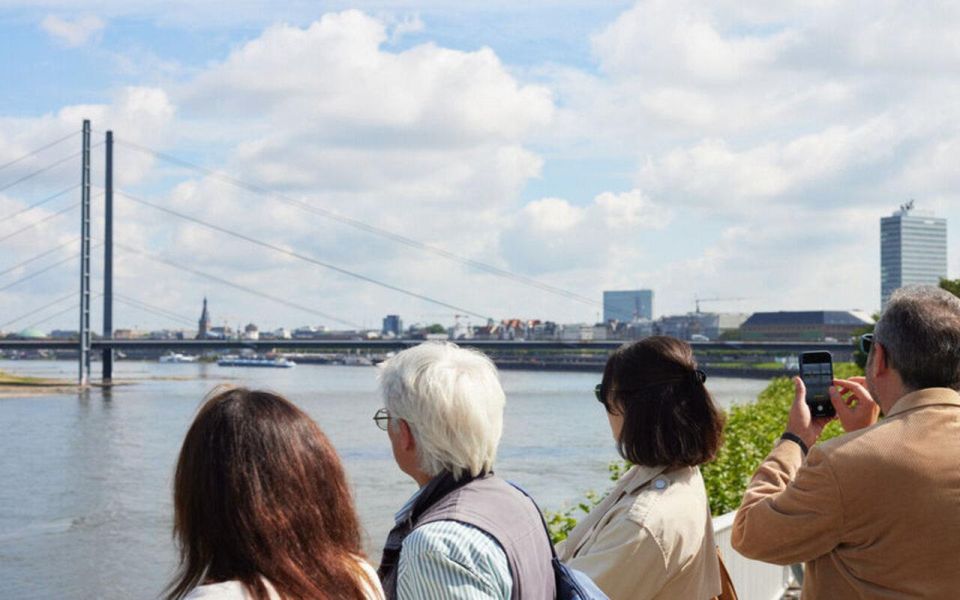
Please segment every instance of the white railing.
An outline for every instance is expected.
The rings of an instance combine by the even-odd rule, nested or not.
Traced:
[[[728,572],[741,600],[779,600],[793,579],[790,567],[780,566],[747,559],[735,551],[731,545],[732,527],[736,511],[713,518],[716,542],[719,547]]]

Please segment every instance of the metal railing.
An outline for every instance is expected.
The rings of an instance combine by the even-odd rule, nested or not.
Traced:
[[[779,600],[794,579],[790,567],[770,564],[745,558],[734,550],[731,545],[732,527],[736,511],[713,518],[716,543],[720,548],[724,563],[741,600]]]

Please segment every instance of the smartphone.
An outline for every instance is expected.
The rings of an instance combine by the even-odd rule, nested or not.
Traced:
[[[826,351],[801,352],[799,361],[800,375],[806,387],[806,401],[813,417],[833,417],[836,413],[829,397],[829,389],[833,381],[833,374],[832,355]]]

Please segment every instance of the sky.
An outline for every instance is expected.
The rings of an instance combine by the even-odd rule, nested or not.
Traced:
[[[410,2],[150,1],[0,0],[0,251],[0,331],[77,329],[79,230],[79,134],[30,156],[30,152],[80,131],[82,119],[93,121],[93,288],[102,290],[104,132],[115,132],[116,326],[147,329],[192,327],[207,296],[214,325],[377,327],[385,314],[399,314],[406,323],[517,318],[573,323],[600,319],[602,290],[652,288],[655,316],[691,312],[698,296],[705,311],[879,309],[879,220],[907,201],[948,219],[949,277],[960,277],[954,230],[960,223],[960,3],[871,2],[715,0]],[[101,299],[95,296],[93,324],[98,329]]]

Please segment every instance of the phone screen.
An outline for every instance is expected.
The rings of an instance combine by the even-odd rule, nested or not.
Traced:
[[[835,415],[835,411],[829,397],[829,388],[832,384],[833,380],[832,357],[830,352],[805,352],[800,355],[800,375],[806,387],[806,401],[813,417],[831,417]]]

